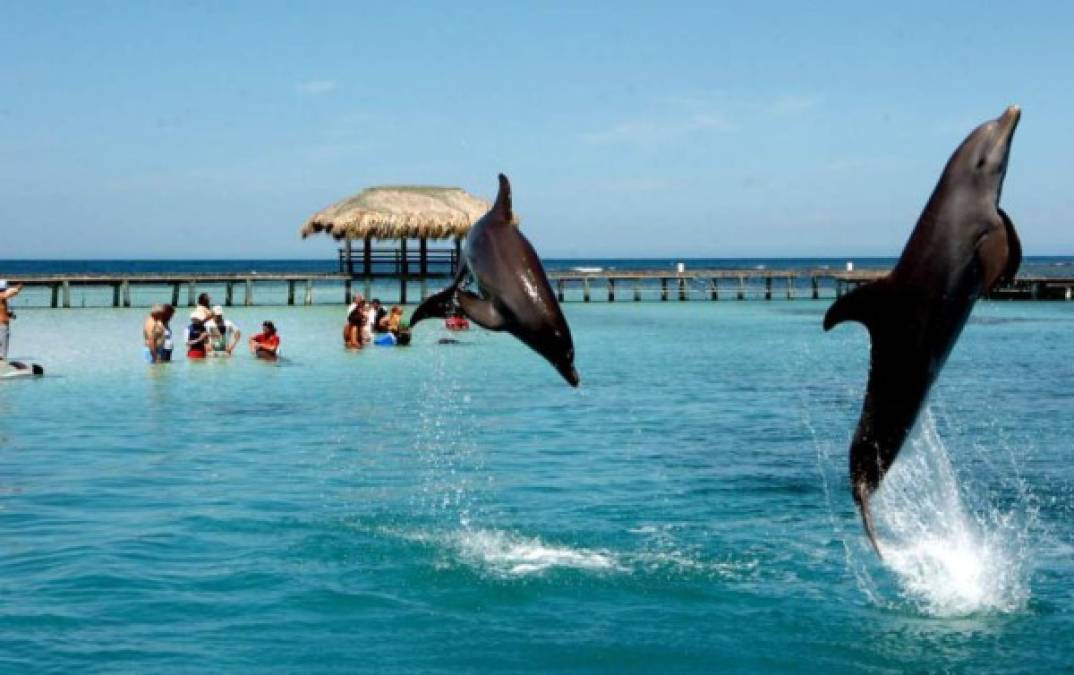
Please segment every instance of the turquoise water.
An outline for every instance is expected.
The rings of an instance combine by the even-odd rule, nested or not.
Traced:
[[[868,550],[845,482],[846,450],[857,417],[867,366],[867,336],[858,326],[820,331],[825,302],[567,304],[584,385],[573,391],[543,361],[507,336],[472,330],[460,345],[437,345],[440,327],[423,323],[411,348],[345,353],[338,345],[341,307],[235,309],[230,316],[246,329],[269,317],[280,327],[287,361],[276,365],[236,359],[149,367],[139,359],[140,310],[21,310],[13,332],[13,355],[38,357],[51,373],[41,381],[0,382],[0,669],[7,671],[257,672],[410,671],[914,671],[1055,670],[1074,661],[1074,470],[1071,465],[1074,304],[981,303],[936,388],[926,416],[875,502],[885,561]]]

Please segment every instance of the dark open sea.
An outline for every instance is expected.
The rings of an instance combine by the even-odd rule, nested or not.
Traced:
[[[228,315],[248,335],[266,317],[279,326],[285,358],[279,365],[255,361],[244,351],[231,358],[148,366],[139,347],[144,309],[52,310],[19,296],[11,354],[43,362],[49,374],[38,381],[0,380],[0,672],[256,672],[1057,672],[1074,668],[1074,360],[1074,303],[979,302],[916,430],[874,501],[884,560],[868,548],[847,484],[846,457],[869,365],[867,332],[855,324],[820,330],[827,301],[567,303],[583,386],[571,390],[544,361],[506,335],[474,329],[449,346],[435,321],[417,326],[413,347],[345,352],[338,343],[344,310],[336,305],[232,307]],[[334,271],[331,261],[5,261],[0,276],[61,272]],[[688,266],[843,267],[834,260],[685,261]],[[548,267],[669,267],[678,261],[549,260]],[[1037,258],[1023,269],[1069,273],[1071,258]],[[894,262],[858,259],[858,268]]]

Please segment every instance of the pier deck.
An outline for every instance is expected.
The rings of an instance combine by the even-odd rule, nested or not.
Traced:
[[[768,269],[690,269],[681,273],[667,270],[607,270],[596,271],[552,270],[548,275],[560,301],[604,299],[610,302],[625,300],[691,300],[817,299],[838,297],[858,286],[883,276],[888,270],[870,269],[850,272],[827,269],[788,270]],[[263,284],[286,285],[286,305],[296,305],[301,291],[301,304],[314,305],[314,287],[331,286],[341,302],[349,302],[354,284],[371,284],[372,278],[342,274],[279,273],[209,274],[168,274],[11,276],[10,282],[48,289],[49,307],[72,307],[71,292],[73,287],[92,287],[111,290],[111,306],[132,307],[131,288],[137,286],[162,288],[161,302],[169,299],[174,306],[195,305],[199,288],[224,286],[223,305],[255,305],[255,286]],[[1074,277],[1018,277],[1014,282],[997,289],[990,297],[996,299],[1039,300],[1071,300],[1074,293]],[[445,283],[447,279],[431,279],[417,274],[394,278],[400,285],[399,302],[406,304],[407,283],[421,283],[421,297]]]

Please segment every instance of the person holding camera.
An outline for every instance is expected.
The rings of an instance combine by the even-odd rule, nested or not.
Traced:
[[[15,315],[9,306],[8,301],[18,295],[23,287],[21,283],[10,287],[6,280],[0,280],[0,360],[6,360],[10,338],[10,321],[15,319]]]

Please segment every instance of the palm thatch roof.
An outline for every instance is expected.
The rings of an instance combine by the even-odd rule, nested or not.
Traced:
[[[369,237],[375,239],[423,238],[440,239],[465,236],[474,222],[487,213],[492,204],[470,194],[459,188],[422,186],[384,186],[368,188],[357,194],[336,203],[314,214],[300,230],[303,238],[323,231],[338,240],[343,238],[362,239]]]

